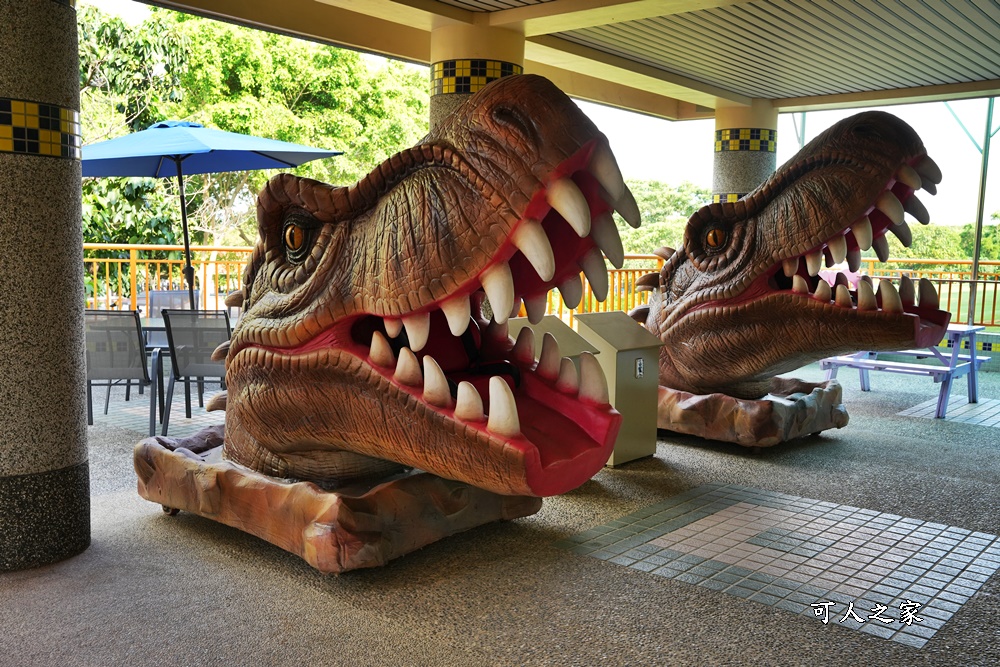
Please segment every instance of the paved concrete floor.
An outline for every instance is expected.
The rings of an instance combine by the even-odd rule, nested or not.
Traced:
[[[0,575],[0,665],[598,665],[1000,665],[1000,578],[992,574],[919,648],[782,608],[572,551],[566,545],[579,536],[704,485],[733,485],[761,495],[784,494],[991,535],[1000,534],[1000,430],[987,426],[898,415],[937,394],[930,380],[880,374],[873,393],[859,393],[855,377],[842,377],[851,422],[843,429],[752,454],[732,445],[661,433],[655,457],[601,472],[577,491],[547,501],[536,516],[470,531],[430,546],[381,568],[333,577],[319,575],[298,558],[243,533],[185,513],[172,518],[136,495],[130,449],[145,433],[100,418],[89,430],[92,474],[93,545],[86,552],[67,561],[29,571]],[[981,375],[980,397],[1000,398],[1000,374]],[[182,434],[183,406],[177,403],[171,433]],[[820,373],[814,365],[797,374],[815,380]]]

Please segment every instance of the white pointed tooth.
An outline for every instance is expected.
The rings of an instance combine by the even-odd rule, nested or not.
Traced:
[[[798,275],[794,275],[792,278],[792,291],[797,293],[808,294],[809,290],[807,281],[802,276]]]
[[[514,360],[522,365],[529,365],[533,364],[535,360],[534,351],[534,332],[530,327],[524,326],[519,332],[511,355]]]
[[[430,314],[425,312],[420,314],[410,315],[403,317],[402,322],[405,329],[409,343],[409,347],[414,351],[420,351],[426,344],[429,335],[430,327]]]
[[[572,360],[567,357],[562,357],[560,364],[560,369],[556,384],[557,389],[563,393],[574,394],[579,390],[579,380],[576,367]]]
[[[827,245],[829,250],[834,264],[838,264],[842,262],[846,259],[848,249],[847,246],[846,237],[842,235],[838,235],[830,240]]]
[[[914,190],[919,190],[922,186],[922,180],[919,174],[909,165],[903,165],[898,171],[896,175],[896,179]]]
[[[517,228],[511,238],[514,244],[528,260],[540,278],[547,282],[553,278],[555,270],[555,261],[552,246],[540,223],[536,220],[526,219]]]
[[[614,204],[616,210],[626,222],[633,228],[639,228],[641,224],[641,214],[637,203],[631,191],[626,187],[625,192],[619,201]]]
[[[589,206],[584,196],[575,183],[569,178],[561,178],[549,184],[546,190],[546,200],[567,222],[581,238],[589,236],[591,228],[591,220]]]
[[[593,293],[598,302],[602,302],[607,298],[609,287],[609,280],[608,273],[604,258],[600,251],[595,248],[583,256],[578,263],[584,274],[589,282]]]
[[[913,166],[916,171],[921,177],[924,182],[929,181],[935,184],[940,183],[942,179],[942,174],[939,167],[930,156],[925,156]]]
[[[521,312],[522,300],[516,296],[510,313],[509,318],[519,317]]]
[[[561,363],[561,357],[559,347],[557,341],[551,333],[546,332],[543,337],[541,352],[539,358],[538,364],[535,371],[538,375],[546,379],[555,380],[558,376]]]
[[[388,319],[384,319],[384,326],[388,336],[391,338],[397,338],[403,329],[403,324],[401,320],[397,319]]]
[[[541,321],[547,310],[547,294],[543,293],[530,297],[524,297],[524,304],[528,319],[531,324],[537,324]]]
[[[929,181],[925,181],[922,186],[922,189],[932,195],[937,195],[937,189],[935,184]]]
[[[873,248],[880,262],[884,262],[888,260],[889,256],[889,252],[888,243],[884,235],[873,239],[872,248]]]
[[[857,307],[859,311],[872,311],[877,310],[877,303],[873,289],[869,281],[861,280],[857,286]]]
[[[822,251],[816,251],[805,255],[805,259],[807,270],[809,276],[816,276],[823,267],[824,257]]]
[[[574,274],[559,285],[559,289],[566,307],[572,310],[578,306],[582,298],[583,290],[581,279],[579,274]]]
[[[864,216],[850,227],[852,231],[861,251],[866,251],[870,249],[873,239],[873,231],[868,216]]]
[[[835,301],[838,306],[846,308],[853,308],[853,301],[847,286],[841,284],[837,284],[835,292]]]
[[[618,229],[610,212],[604,212],[592,219],[591,237],[600,250],[603,251],[609,262],[617,269],[621,269],[624,263],[624,250]]]
[[[490,407],[487,425],[488,430],[500,436],[512,437],[520,434],[520,425],[516,405],[512,391],[504,379],[498,376],[493,376],[489,382]]]
[[[911,278],[905,274],[901,276],[899,290],[898,290],[901,302],[905,306],[909,305],[912,306],[915,302],[915,291],[913,282]]]
[[[904,209],[899,200],[893,192],[886,190],[879,195],[875,202],[875,208],[882,212],[890,219],[892,223],[898,225],[904,220]]]
[[[932,308],[937,309],[939,306],[939,296],[933,284],[927,278],[920,278],[918,286],[919,302],[919,306],[926,308]]]
[[[394,376],[394,379],[401,384],[417,387],[421,386],[423,381],[420,368],[420,364],[415,355],[410,348],[403,347],[400,352]]]
[[[908,225],[904,222],[902,224],[890,227],[889,231],[893,233],[904,247],[909,247],[912,243],[912,232]]]
[[[848,267],[850,271],[854,272],[858,271],[861,265],[861,251],[857,248],[848,249],[847,259]]]
[[[882,279],[879,283],[878,291],[882,298],[882,303],[881,307],[883,311],[893,313],[903,313],[903,307],[902,302],[898,292],[890,280]]]
[[[614,156],[609,147],[602,145],[595,150],[590,166],[590,171],[611,197],[611,203],[617,202],[623,195],[626,187],[619,167]]]
[[[582,352],[579,358],[580,372],[579,395],[580,399],[584,399],[600,405],[609,405],[609,393],[606,379],[598,361],[591,352]]]
[[[384,368],[394,368],[396,360],[388,341],[381,332],[375,331],[373,334],[370,349],[370,358],[372,362]]]
[[[513,278],[507,262],[499,262],[489,267],[481,276],[480,279],[493,312],[493,319],[498,322],[505,322],[512,309],[514,300],[514,291]]]
[[[793,276],[797,273],[799,265],[799,257],[783,260],[782,267],[784,275],[789,278]]]
[[[913,194],[908,198],[904,204],[905,211],[914,217],[919,222],[924,225],[929,224],[930,220],[929,214],[922,202]]]
[[[423,376],[424,386],[423,399],[428,403],[437,407],[450,408],[452,404],[452,399],[448,382],[446,377],[439,365],[430,355],[423,356]]]
[[[441,304],[441,308],[447,320],[451,333],[455,336],[461,336],[467,329],[471,320],[471,304],[468,296],[462,295],[447,300]]]
[[[821,301],[828,302],[832,299],[832,291],[828,282],[821,278],[818,283],[816,288],[813,294],[816,299]]]
[[[470,422],[481,422],[486,419],[481,396],[473,385],[466,380],[458,384],[455,412],[455,417],[463,421]]]

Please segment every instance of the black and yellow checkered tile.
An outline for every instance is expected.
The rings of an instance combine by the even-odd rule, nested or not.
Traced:
[[[752,128],[743,128],[741,129],[729,129],[717,130],[715,134],[715,152],[730,151],[757,151],[776,152],[777,131],[772,129]]]
[[[0,152],[9,152],[77,159],[81,158],[81,141],[79,112],[53,105],[7,98],[0,98]]]
[[[76,5],[76,0],[52,0],[58,4],[63,4],[75,9]]]
[[[444,60],[433,64],[431,69],[432,87],[432,95],[459,93],[467,94],[476,92],[492,81],[507,76],[524,72],[522,66],[516,64],[503,61],[481,59]]]
[[[713,203],[734,203],[747,194],[745,193],[721,193],[713,195]]]

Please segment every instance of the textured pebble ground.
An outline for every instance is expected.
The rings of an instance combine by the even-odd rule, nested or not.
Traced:
[[[873,374],[874,393],[861,394],[855,378],[844,374],[845,398],[852,422],[843,429],[752,454],[733,446],[661,434],[656,457],[602,472],[576,492],[547,501],[535,517],[473,530],[423,549],[381,568],[333,577],[319,575],[295,557],[243,533],[185,513],[172,518],[136,495],[130,450],[143,433],[100,423],[89,429],[93,504],[93,545],[82,555],[50,566],[0,576],[0,665],[561,665],[1000,665],[1000,586],[994,574],[919,648],[820,621],[812,617],[567,550],[568,539],[705,484],[731,485],[823,501],[991,534],[1000,534],[1000,429],[896,415],[935,396],[936,386],[926,379]],[[981,397],[1000,397],[1000,373],[981,376]],[[798,376],[817,379],[814,365]]]

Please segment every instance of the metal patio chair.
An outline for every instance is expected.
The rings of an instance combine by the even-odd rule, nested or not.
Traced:
[[[162,416],[162,436],[167,434],[175,381],[182,380],[185,386],[185,410],[187,419],[191,417],[190,381],[196,380],[200,406],[204,405],[204,380],[218,378],[221,387],[225,389],[225,362],[211,360],[212,351],[231,337],[231,330],[228,313],[224,311],[179,310],[165,309],[162,313],[165,325],[171,361],[171,374],[166,391],[166,398]]]
[[[94,384],[108,387],[104,412],[108,414],[112,385],[126,382],[126,400],[128,400],[132,382],[136,381],[140,387],[150,385],[150,435],[155,434],[156,412],[156,389],[150,379],[146,364],[146,353],[138,311],[116,311],[87,309],[85,313],[85,336],[88,424],[93,425],[92,389]],[[154,365],[159,362],[157,349],[154,353]]]

